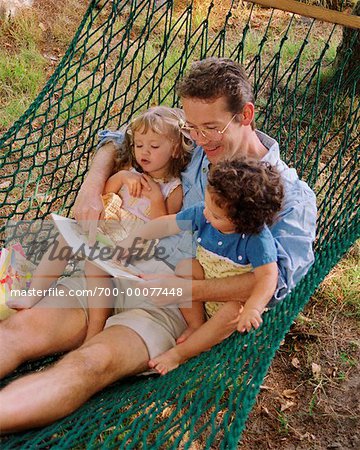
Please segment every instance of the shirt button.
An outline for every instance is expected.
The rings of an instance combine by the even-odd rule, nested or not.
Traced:
[[[221,241],[219,241],[218,244],[220,246],[224,243]]]
[[[199,242],[201,242],[201,238],[199,236],[197,239],[197,242],[201,243]]]
[[[242,255],[238,256],[238,260],[240,260],[240,261],[244,258],[241,256]]]

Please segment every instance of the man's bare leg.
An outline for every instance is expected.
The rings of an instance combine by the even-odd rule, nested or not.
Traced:
[[[149,361],[149,366],[158,371],[161,375],[165,375],[169,371],[174,369],[192,357],[196,356],[203,352],[208,350],[231,335],[236,329],[242,305],[237,302],[226,302],[218,312],[192,334],[188,339],[157,357]]]
[[[58,299],[54,298],[45,298],[37,305],[30,309],[21,310],[0,323],[0,340],[1,344],[0,357],[0,379],[10,373],[23,362],[58,352],[67,351],[71,350],[79,346],[85,338],[87,327],[85,314],[82,308],[65,308],[45,307],[48,302],[57,305],[64,303],[64,298]]]
[[[99,333],[80,347],[66,355],[52,367],[44,371],[31,374],[15,381],[3,389],[0,393],[0,428],[3,433],[17,431],[46,425],[73,412],[94,394],[113,382],[123,377],[147,370],[148,352],[145,344],[138,334],[129,328],[121,326],[112,326]]]

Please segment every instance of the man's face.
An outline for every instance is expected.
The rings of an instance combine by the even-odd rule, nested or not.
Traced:
[[[195,143],[203,148],[210,162],[214,164],[226,158],[230,158],[236,154],[241,154],[241,145],[243,137],[243,127],[239,121],[241,114],[235,116],[228,110],[225,98],[221,97],[213,101],[205,101],[200,99],[190,98],[182,98],[182,104],[186,119],[186,125],[197,130],[194,137]],[[227,129],[222,133],[213,133],[216,137],[210,140],[202,135],[201,130],[214,130],[221,131]]]

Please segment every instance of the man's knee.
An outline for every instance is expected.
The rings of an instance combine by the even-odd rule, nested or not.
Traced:
[[[109,346],[102,342],[92,343],[89,341],[70,353],[64,357],[64,362],[66,361],[84,375],[94,379],[102,378],[113,371],[114,362],[113,359],[113,354]]]
[[[3,332],[10,333],[22,334],[27,333],[30,328],[34,330],[38,329],[39,323],[38,317],[38,313],[31,309],[27,309],[19,311],[11,316],[6,320],[4,320],[1,324],[0,330]]]
[[[11,345],[12,341],[16,343],[16,348],[19,353],[23,352],[24,356],[33,357],[41,356],[49,351],[64,351],[73,348],[82,342],[84,335],[83,325],[76,326],[77,322],[82,323],[82,311],[78,312],[68,309],[64,311],[67,313],[66,317],[59,313],[60,310],[48,308],[32,308],[19,311],[1,324],[0,329],[0,333],[7,345]],[[75,314],[81,318],[77,321],[71,319],[75,317],[69,313]]]

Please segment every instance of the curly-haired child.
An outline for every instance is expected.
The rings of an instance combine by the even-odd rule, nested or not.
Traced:
[[[262,323],[262,314],[276,289],[278,273],[277,264],[277,252],[272,235],[268,228],[275,221],[283,200],[283,187],[280,176],[275,168],[266,163],[246,158],[221,162],[210,169],[205,197],[205,201],[178,213],[152,221],[143,227],[138,235],[146,239],[153,239],[175,234],[183,230],[189,229],[190,222],[192,232],[197,233],[197,250],[195,259],[181,261],[174,272],[177,276],[196,279],[227,277],[250,271],[255,275],[256,283],[251,295],[244,305],[239,302],[229,301],[218,304],[205,302],[205,311],[203,303],[193,303],[191,308],[180,307],[189,328],[177,339],[177,345],[149,362],[150,367],[163,374],[175,368],[180,364],[219,343],[236,329],[241,332],[257,329]],[[128,241],[122,243],[126,245],[132,241],[130,236]],[[204,310],[210,319],[206,321]]]

